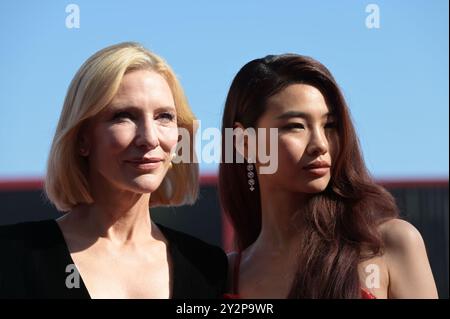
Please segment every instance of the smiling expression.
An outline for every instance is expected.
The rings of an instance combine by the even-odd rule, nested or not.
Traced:
[[[178,137],[177,118],[176,110],[171,90],[166,80],[158,73],[147,70],[137,70],[125,74],[123,78],[117,93],[107,107],[91,120],[81,142],[89,150],[88,155],[90,179],[96,178],[107,182],[120,190],[142,193],[151,193],[158,188],[167,172],[171,158],[172,151],[176,145]]]

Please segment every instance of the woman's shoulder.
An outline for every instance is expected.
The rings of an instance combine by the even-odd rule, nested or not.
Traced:
[[[3,255],[9,256],[9,260],[12,261],[16,258],[21,258],[22,256],[31,255],[36,256],[53,248],[60,244],[60,239],[56,222],[55,220],[44,220],[40,221],[36,221],[24,222],[7,225],[0,225],[0,249]]]
[[[380,224],[378,229],[380,233],[383,245],[382,258],[384,262],[389,269],[390,273],[394,264],[397,267],[402,264],[407,264],[416,257],[418,253],[423,252],[426,254],[426,250],[423,238],[417,228],[410,223],[402,219],[394,218]],[[406,265],[402,265],[403,268]]]
[[[42,239],[53,237],[56,223],[54,220],[42,220],[40,221],[35,221],[23,222],[12,224],[4,225],[0,225],[0,242],[4,243],[13,242],[25,242],[38,243]]]
[[[436,288],[427,255],[425,243],[419,231],[413,225],[406,221],[399,219],[392,219],[380,225],[380,231],[384,245],[383,258],[387,266],[389,274],[389,295],[394,298],[433,298],[437,297]]]
[[[383,223],[379,226],[379,230],[381,235],[386,252],[412,251],[417,248],[423,246],[423,239],[419,231],[410,223],[401,219],[395,218],[387,221]]]
[[[85,298],[83,289],[70,289],[66,284],[68,276],[67,268],[72,262],[61,232],[55,220],[44,220],[40,221],[25,222],[9,225],[0,225],[0,248],[2,261],[0,265],[0,298]]]

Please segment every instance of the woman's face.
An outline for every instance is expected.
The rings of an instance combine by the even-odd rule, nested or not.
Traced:
[[[265,183],[274,189],[282,189],[290,192],[315,193],[323,191],[327,186],[330,180],[333,163],[333,156],[337,150],[337,133],[335,127],[335,120],[321,92],[313,86],[302,84],[292,84],[268,99],[266,111],[258,121],[257,126],[264,128],[278,128],[278,170],[273,174],[259,175],[260,184]]]
[[[136,193],[149,193],[154,191],[158,188],[167,172],[171,158],[171,152],[177,143],[178,135],[176,112],[174,101],[170,88],[165,80],[160,74],[147,70],[138,70],[125,74],[117,93],[108,107],[93,118],[83,138],[83,142],[89,151],[88,157],[91,182],[93,178],[97,180],[104,180],[115,188]]]

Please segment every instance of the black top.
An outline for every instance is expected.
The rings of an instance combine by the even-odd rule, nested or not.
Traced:
[[[0,226],[0,298],[91,298],[80,276],[77,289],[74,279],[75,266],[59,226],[55,220],[36,221],[12,225]],[[198,239],[158,224],[169,244],[169,251],[172,262],[172,279],[173,285],[172,298],[220,298],[224,291],[227,273],[227,259],[225,253],[219,248],[208,244]]]

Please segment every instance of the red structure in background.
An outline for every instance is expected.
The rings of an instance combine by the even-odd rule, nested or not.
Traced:
[[[425,188],[448,187],[448,179],[417,179],[389,180],[377,180],[378,183],[389,189],[402,189]],[[39,190],[43,188],[43,178],[25,178],[23,179],[0,180],[0,191],[16,191]],[[222,242],[224,250],[228,252],[233,250],[233,242],[234,234],[233,229],[226,215],[222,212],[221,216],[222,226]],[[218,183],[218,179],[216,175],[208,174],[200,175],[200,186],[207,186],[217,188]]]

